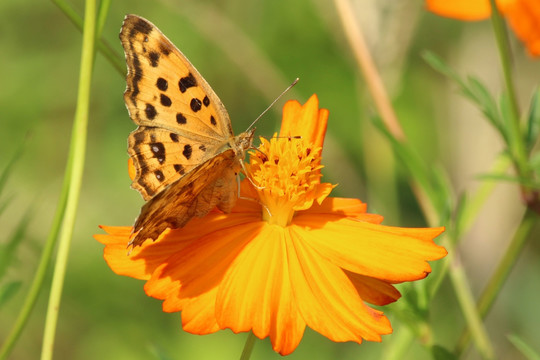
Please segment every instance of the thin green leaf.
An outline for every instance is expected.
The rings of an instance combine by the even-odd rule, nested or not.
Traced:
[[[16,293],[21,287],[22,283],[21,281],[12,281],[7,283],[0,286],[0,307],[1,307],[9,301]]]
[[[11,174],[15,165],[20,158],[23,152],[25,145],[25,141],[23,141],[18,147],[15,151],[13,155],[8,161],[4,169],[0,175],[0,194],[1,194],[9,177]]]
[[[480,80],[472,76],[467,76],[467,86],[462,91],[474,102],[475,102],[490,123],[500,132],[503,137],[507,140],[507,136],[504,129],[502,118],[498,110],[497,103],[490,93]]]
[[[529,345],[526,342],[516,335],[511,334],[513,335],[508,335],[508,339],[527,359],[532,360],[540,360],[540,354],[536,351]]]
[[[460,196],[455,209],[454,214],[454,220],[453,227],[452,231],[454,232],[451,238],[456,239],[460,239],[463,234],[465,226],[465,218],[464,216],[469,205],[469,199],[465,193]]]
[[[431,347],[431,351],[433,359],[440,360],[454,360],[459,358],[451,352],[445,348],[439,345],[435,345]]]
[[[540,132],[540,89],[536,88],[533,94],[531,101],[531,105],[529,111],[527,122],[526,133],[525,131],[527,149],[530,151],[538,140]]]
[[[0,203],[0,215],[1,215],[10,203],[12,201],[13,197],[14,196],[9,196],[1,202]]]
[[[531,156],[530,163],[531,167],[533,170],[537,175],[538,176],[540,176],[540,152],[537,152]]]
[[[520,184],[532,189],[540,189],[540,183],[534,182],[529,179],[525,179],[510,175],[504,174],[482,174],[475,177],[478,179],[483,180],[498,181],[502,181],[516,183]]]
[[[503,137],[506,144],[508,144],[508,148],[511,148],[512,144],[510,144],[510,135],[509,131],[512,116],[513,116],[511,108],[510,100],[506,93],[502,93],[499,102],[500,106],[500,110],[502,115],[502,120],[503,124],[500,132]],[[510,150],[509,152],[510,156],[511,154]]]
[[[30,221],[32,217],[32,211],[27,211],[26,213],[20,221],[12,236],[8,239],[7,243],[3,244],[0,250],[0,280],[4,276],[7,270],[15,257],[15,253],[25,235]]]
[[[396,156],[405,167],[411,176],[426,193],[433,208],[437,210],[443,209],[445,206],[445,195],[441,196],[440,189],[437,188],[436,183],[433,178],[433,170],[425,164],[418,154],[416,154],[412,147],[403,144],[393,137],[384,124],[377,116],[371,117],[371,118],[375,127],[388,139]]]
[[[504,128],[502,119],[497,106],[497,103],[483,83],[473,76],[468,76],[465,81],[444,62],[444,61],[434,54],[426,51],[422,55],[425,61],[436,70],[453,80],[458,84],[462,93],[473,102],[486,117],[489,122],[499,131],[505,140],[509,139]]]
[[[439,57],[433,53],[429,51],[424,51],[422,54],[423,59],[432,67],[437,71],[446,76],[457,82],[461,87],[466,87],[465,84],[458,74],[451,68]]]
[[[125,67],[125,61],[123,56],[119,55],[107,41],[98,37],[96,44],[97,49],[111,64],[119,73],[122,76],[124,76],[126,72]],[[83,20],[81,16],[75,11],[71,5],[63,0],[52,0],[59,8],[68,18],[75,26],[78,30],[82,32],[83,26]],[[105,4],[104,6],[105,8],[109,5]],[[105,20],[103,18],[102,22]],[[100,31],[102,29],[97,29]]]

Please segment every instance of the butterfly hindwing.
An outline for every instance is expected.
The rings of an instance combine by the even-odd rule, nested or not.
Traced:
[[[237,198],[236,177],[239,166],[235,152],[229,149],[195,168],[176,183],[159,193],[142,207],[141,212],[134,226],[133,232],[138,232],[128,245],[136,246],[142,244],[147,238],[156,239],[167,228],[181,228],[194,216],[204,216],[216,206],[222,210],[230,212],[229,204],[234,204]]]
[[[131,186],[140,192],[144,200],[148,200],[199,165],[215,155],[220,150],[207,147],[211,145],[184,138],[173,132],[160,128],[140,126],[137,130],[133,131],[128,138],[128,152],[133,160],[136,171],[136,175]]]

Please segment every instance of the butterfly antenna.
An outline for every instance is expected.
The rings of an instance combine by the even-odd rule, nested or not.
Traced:
[[[257,118],[256,118],[248,128],[246,131],[246,132],[250,130],[255,124],[271,107],[286,93],[299,81],[299,78],[297,78],[277,97]]]

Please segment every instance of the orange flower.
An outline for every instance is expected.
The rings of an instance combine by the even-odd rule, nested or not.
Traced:
[[[496,0],[498,8],[507,19],[517,36],[526,46],[529,52],[533,56],[540,56],[540,1],[536,0]],[[464,20],[481,20],[489,18],[491,13],[491,9],[489,0],[456,0],[452,1],[442,0],[427,0],[427,9],[439,15]]]
[[[328,110],[318,108],[318,99],[314,94],[304,106],[292,100],[285,105],[281,133],[285,138],[262,139],[260,151],[254,152],[246,168],[257,189],[248,180],[241,183],[242,197],[229,215],[214,210],[203,218],[195,218],[182,229],[167,230],[154,242],[147,241],[126,257],[126,248],[132,227],[102,227],[108,234],[94,237],[105,245],[104,256],[111,269],[118,274],[146,280],[145,291],[148,295],[163,300],[163,310],[167,312],[182,311],[182,324],[185,331],[196,334],[207,334],[229,327],[234,333],[251,331],[259,338],[270,337],[274,350],[283,355],[291,353],[298,345],[307,326],[336,342],[369,340],[381,342],[381,335],[393,332],[390,323],[381,311],[374,309],[365,304],[384,305],[395,301],[401,296],[392,284],[422,279],[432,271],[427,261],[440,259],[448,253],[444,248],[434,244],[433,239],[443,232],[445,228],[401,228],[380,225],[383,217],[366,213],[366,205],[359,200],[328,197],[334,185],[320,182],[321,154],[328,116]]]

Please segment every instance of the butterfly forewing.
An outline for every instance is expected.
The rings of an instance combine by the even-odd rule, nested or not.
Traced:
[[[148,201],[142,208],[133,230],[137,234],[129,244],[134,246],[142,244],[148,237],[155,240],[164,229],[182,227],[194,216],[204,216],[215,206],[228,213],[237,200],[236,175],[240,169],[245,150],[251,146],[253,131],[234,137],[229,116],[221,101],[208,84],[182,53],[149,21],[134,15],[126,15],[120,35],[128,66],[127,85],[124,98],[132,120],[139,126],[128,138],[128,152],[137,171],[132,186]]]
[[[203,78],[184,56],[154,25],[142,18],[129,14],[124,21],[120,36],[125,51],[128,67],[127,86],[124,96],[130,115],[134,122],[151,133],[153,128],[160,129],[142,139],[140,128],[131,135],[129,141],[129,153],[135,163],[136,175],[132,186],[147,200],[178,179],[189,170],[209,158],[233,136],[228,115],[220,100]],[[163,156],[156,156],[151,147],[158,149],[177,139],[180,144],[189,145],[193,150],[190,157],[186,158],[181,151]],[[182,170],[175,172],[169,171],[175,167],[183,166]],[[198,148],[204,144],[203,151]],[[172,177],[164,176],[166,172]]]

